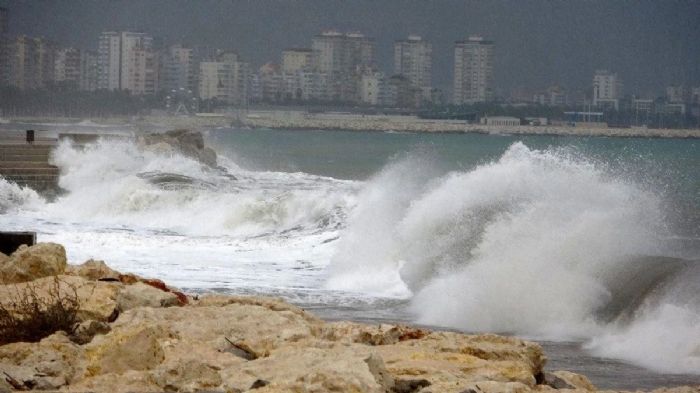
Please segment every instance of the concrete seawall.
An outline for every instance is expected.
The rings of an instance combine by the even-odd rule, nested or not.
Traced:
[[[288,129],[340,130],[359,131],[451,133],[475,133],[498,134],[535,135],[601,136],[616,137],[694,138],[700,138],[700,129],[658,129],[636,128],[604,128],[561,126],[491,126],[475,124],[467,124],[463,122],[448,120],[430,120],[407,116],[335,116],[307,114],[286,116],[278,113],[270,113],[263,115],[250,115],[240,120],[244,125],[255,128]]]
[[[33,144],[28,144],[13,140],[0,140],[0,176],[6,180],[17,184],[23,186],[29,187],[41,193],[50,194],[54,194],[58,189],[59,168],[49,163],[49,156],[54,144],[48,141],[44,141]]]

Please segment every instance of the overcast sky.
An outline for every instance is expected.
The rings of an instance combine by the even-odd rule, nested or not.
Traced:
[[[99,33],[104,30],[138,30],[148,32],[168,43],[180,42],[190,45],[208,45],[237,50],[244,58],[257,66],[269,61],[278,61],[283,48],[310,46],[311,37],[324,29],[357,30],[375,38],[380,66],[387,72],[392,71],[393,41],[415,32],[433,43],[433,64],[434,84],[444,88],[452,81],[453,43],[473,33],[495,41],[495,85],[505,93],[517,86],[540,88],[556,83],[571,88],[589,87],[595,69],[609,69],[621,75],[628,93],[656,94],[669,84],[700,85],[700,0],[625,1],[621,0],[513,0],[509,1],[425,0],[101,0],[0,0],[0,4],[10,10],[10,33],[15,34],[40,35],[66,45],[95,50]]]

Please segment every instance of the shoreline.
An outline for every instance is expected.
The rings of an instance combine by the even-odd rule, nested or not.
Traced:
[[[82,264],[67,264],[65,248],[56,243],[39,243],[30,247],[22,246],[10,255],[0,254],[0,305],[5,312],[15,313],[13,299],[45,299],[49,302],[75,298],[77,325],[44,333],[33,340],[12,340],[0,343],[0,391],[34,390],[142,392],[151,391],[215,391],[238,392],[339,391],[386,393],[543,392],[571,389],[582,392],[600,391],[583,374],[546,367],[547,359],[543,345],[513,336],[490,334],[469,334],[402,324],[373,324],[348,321],[328,321],[279,298],[214,294],[185,294],[159,280],[113,270],[102,261],[90,260]],[[700,387],[686,385],[653,390],[657,392],[696,393]],[[611,380],[631,376],[612,371]],[[42,269],[32,268],[38,260]]]
[[[600,137],[700,139],[700,129],[655,129],[638,127],[628,128],[617,128],[593,126],[557,126],[553,125],[537,126],[495,126],[476,124],[467,124],[463,121],[447,120],[420,119],[414,116],[362,115],[339,113],[324,113],[316,114],[299,111],[272,110],[268,111],[251,111],[234,114],[218,114],[203,116],[144,116],[137,118],[124,117],[102,118],[62,118],[22,117],[8,119],[10,123],[47,124],[55,123],[63,127],[70,127],[71,123],[78,127],[91,125],[80,125],[86,121],[102,126],[110,126],[129,125],[140,131],[162,128],[188,128],[237,127],[270,129],[336,131],[381,132],[447,134],[468,134],[546,136]]]

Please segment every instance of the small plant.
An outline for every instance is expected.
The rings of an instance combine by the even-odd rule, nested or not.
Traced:
[[[0,300],[0,345],[16,342],[36,342],[58,331],[64,331],[70,334],[78,320],[79,300],[76,288],[64,283],[64,286],[68,286],[69,290],[62,293],[61,288],[61,282],[58,277],[54,277],[53,281],[45,293],[40,293],[35,283],[28,283],[24,285],[15,285],[13,294],[6,299]]]

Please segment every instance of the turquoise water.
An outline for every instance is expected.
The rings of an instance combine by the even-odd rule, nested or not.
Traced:
[[[465,134],[390,133],[351,131],[315,131],[250,129],[218,129],[208,134],[216,147],[247,169],[268,171],[303,172],[342,179],[365,180],[376,174],[390,162],[412,154],[427,156],[439,171],[464,171],[498,159],[514,143],[520,141],[532,149],[546,150],[557,149],[592,164],[612,176],[625,179],[663,196],[666,202],[666,214],[682,236],[700,238],[700,139],[629,138],[550,136],[524,136]]]

